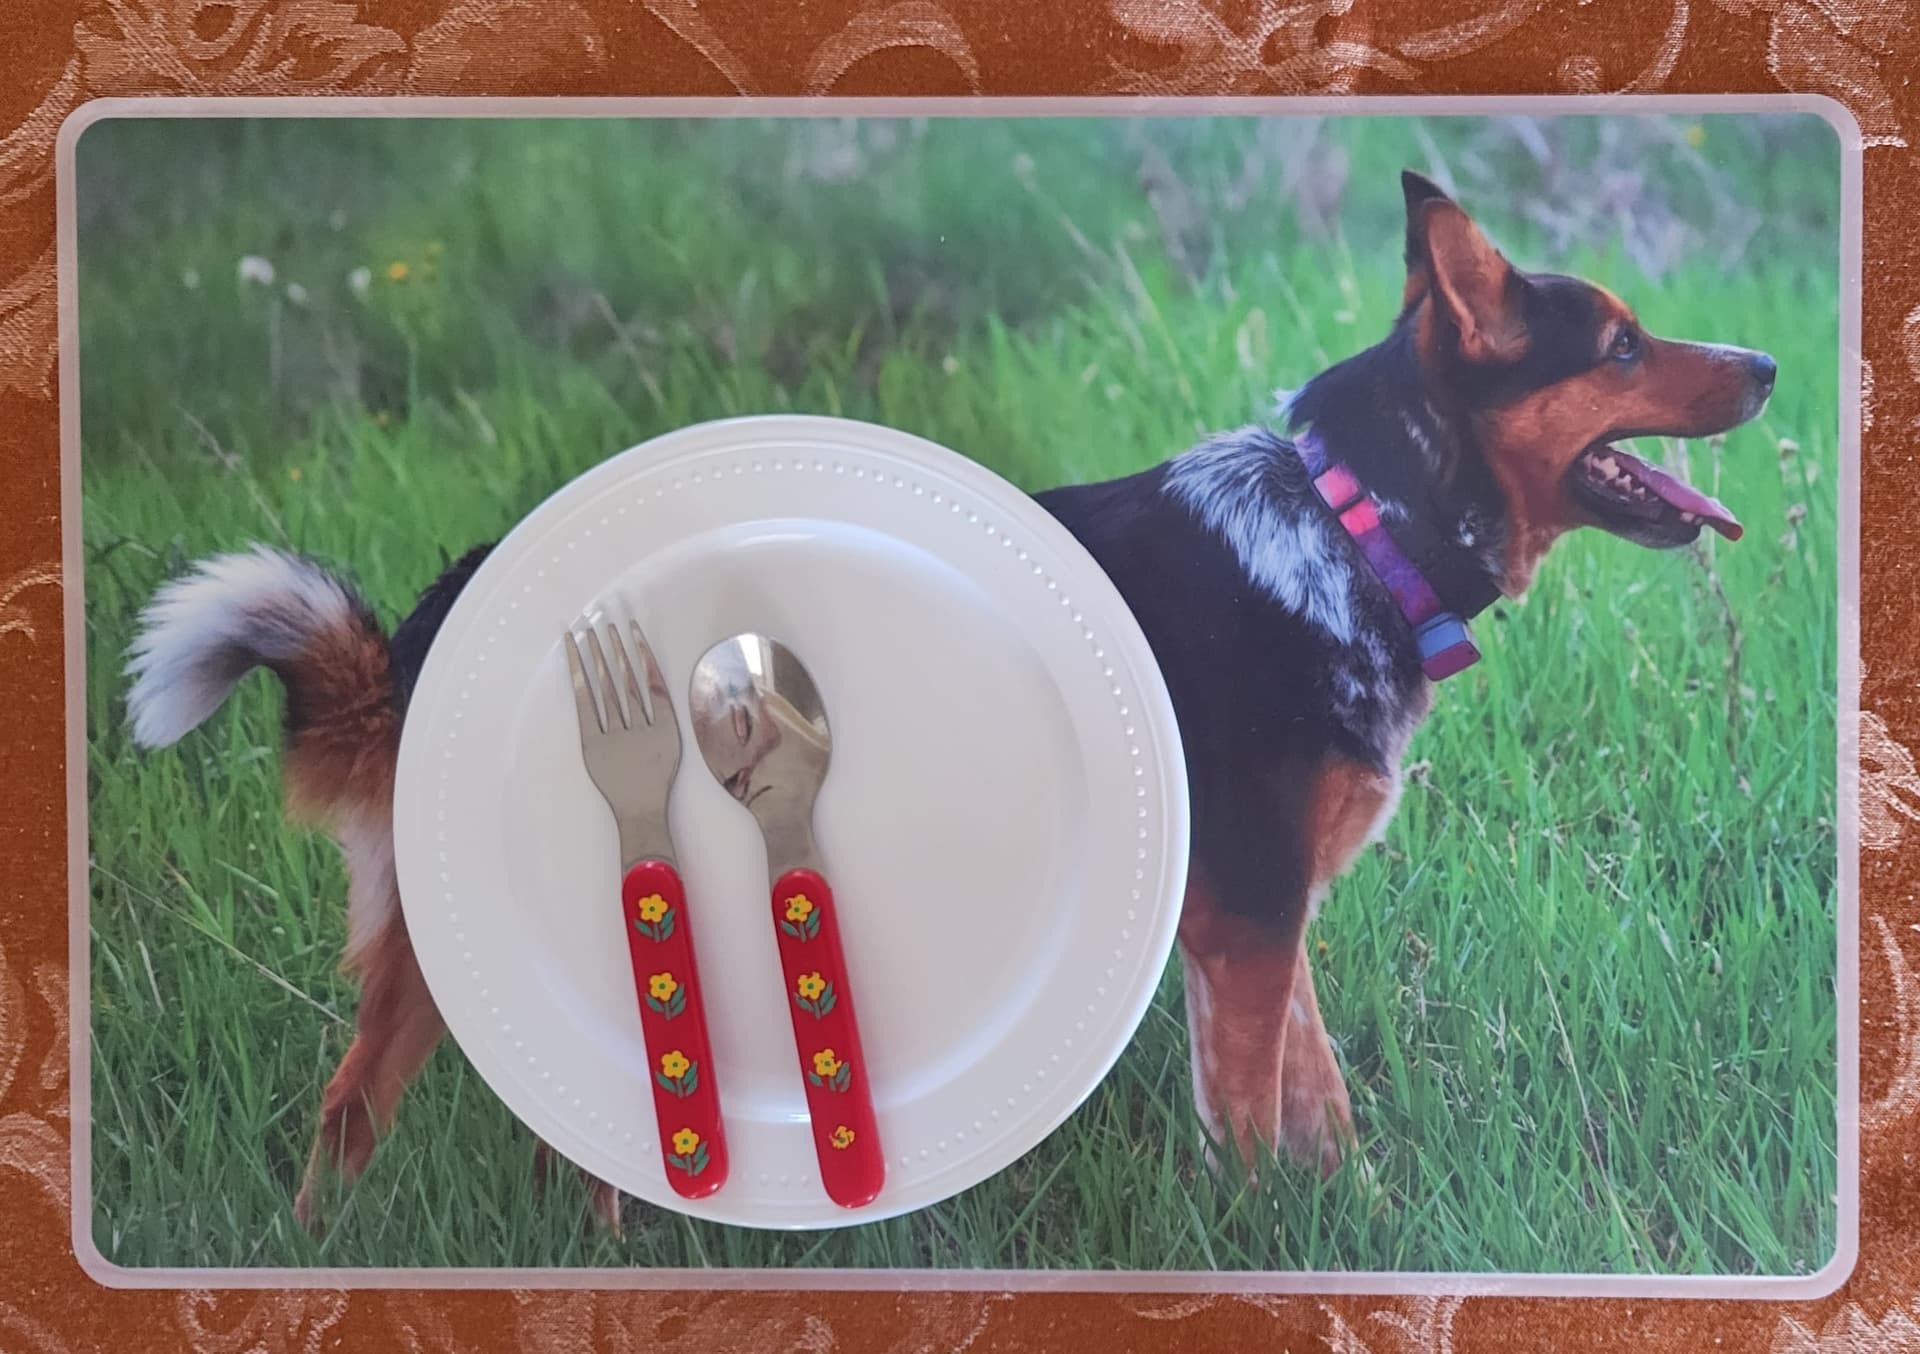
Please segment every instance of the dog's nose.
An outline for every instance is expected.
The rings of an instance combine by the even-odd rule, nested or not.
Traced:
[[[1770,391],[1774,384],[1777,368],[1775,361],[1770,355],[1755,351],[1747,359],[1748,368],[1754,382],[1764,390]]]

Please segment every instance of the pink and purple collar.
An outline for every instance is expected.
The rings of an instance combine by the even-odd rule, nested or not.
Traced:
[[[1380,518],[1377,502],[1348,465],[1330,458],[1310,431],[1292,441],[1320,497],[1354,541],[1371,568],[1386,587],[1414,634],[1425,676],[1435,683],[1458,673],[1480,660],[1480,654],[1464,618],[1446,607],[1428,577],[1405,552]]]

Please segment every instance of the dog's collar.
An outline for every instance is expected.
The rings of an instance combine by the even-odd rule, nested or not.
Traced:
[[[1381,580],[1414,633],[1425,676],[1436,683],[1476,663],[1481,657],[1466,620],[1491,603],[1499,593],[1485,578],[1459,577],[1461,570],[1436,566],[1443,558],[1444,543],[1433,529],[1419,523],[1398,524],[1391,532],[1381,519],[1376,500],[1349,466],[1330,457],[1310,430],[1291,441],[1319,496],[1353,540],[1370,567]]]

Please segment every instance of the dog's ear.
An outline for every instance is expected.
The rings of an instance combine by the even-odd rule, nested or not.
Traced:
[[[1450,201],[1445,192],[1428,178],[1410,169],[1402,171],[1401,180],[1405,203],[1406,225],[1404,254],[1406,274],[1402,311],[1409,310],[1428,293],[1432,280],[1421,210],[1428,201]]]
[[[1461,355],[1473,363],[1513,362],[1525,350],[1526,334],[1523,304],[1524,280],[1458,204],[1441,194],[1423,200],[1413,208],[1435,305],[1451,319],[1458,334]],[[1410,242],[1415,227],[1410,223]]]

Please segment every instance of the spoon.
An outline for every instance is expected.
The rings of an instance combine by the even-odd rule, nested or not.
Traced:
[[[884,1181],[884,1162],[841,942],[836,902],[819,863],[812,831],[813,806],[830,761],[831,739],[823,701],[803,664],[786,646],[764,635],[742,634],[716,644],[695,664],[689,702],[696,742],[713,776],[757,819],[765,840],[772,887],[771,906],[794,1040],[803,1078],[822,1183],[833,1201],[850,1208],[870,1203]]]

